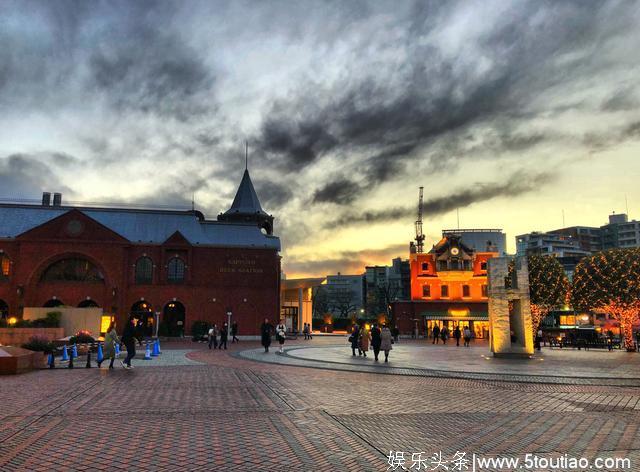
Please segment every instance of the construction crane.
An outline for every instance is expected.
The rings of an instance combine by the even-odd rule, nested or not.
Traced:
[[[418,214],[415,224],[416,238],[416,253],[423,253],[425,236],[424,236],[422,228],[423,208],[423,189],[422,185],[419,189],[419,193]]]

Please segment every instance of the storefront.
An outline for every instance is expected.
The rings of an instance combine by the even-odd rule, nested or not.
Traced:
[[[474,338],[479,339],[488,339],[489,335],[489,329],[488,316],[479,316],[457,317],[444,316],[441,314],[423,314],[425,334],[431,338],[433,329],[437,326],[442,330],[443,327],[446,327],[451,337],[457,325],[462,331],[465,327],[469,327]]]

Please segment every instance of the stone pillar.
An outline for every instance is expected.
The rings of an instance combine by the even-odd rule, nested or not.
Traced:
[[[492,353],[497,357],[531,357],[534,352],[532,326],[530,308],[527,257],[501,257],[488,259],[488,278],[490,346]],[[512,262],[515,270],[510,273],[509,267]]]

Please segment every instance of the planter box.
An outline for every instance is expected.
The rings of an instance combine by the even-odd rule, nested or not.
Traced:
[[[29,341],[29,339],[35,336],[48,339],[50,341],[64,337],[64,332],[63,328],[0,328],[0,344],[4,345],[19,346]]]
[[[25,349],[13,347],[2,347],[0,350],[0,375],[17,374],[27,372],[36,368],[40,368],[40,366],[35,366],[37,354],[43,354],[41,353],[36,353]]]

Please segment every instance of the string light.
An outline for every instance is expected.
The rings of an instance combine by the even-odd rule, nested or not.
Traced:
[[[640,248],[616,249],[604,251],[583,259],[576,267],[574,274],[572,292],[572,302],[575,306],[585,310],[602,310],[620,322],[620,327],[627,350],[633,350],[633,323],[640,318]]]

